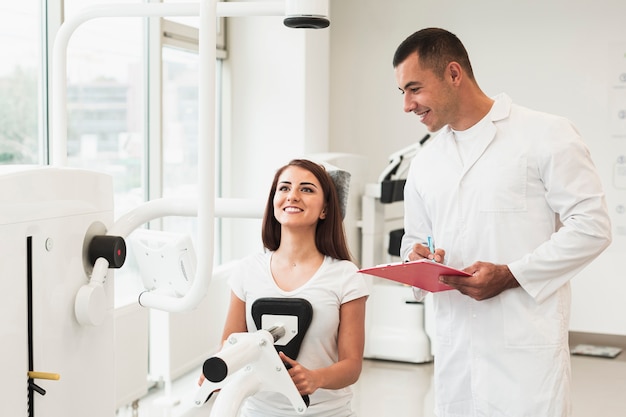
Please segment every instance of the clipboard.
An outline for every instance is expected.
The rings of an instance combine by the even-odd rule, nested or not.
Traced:
[[[439,276],[444,275],[467,276],[472,276],[460,270],[426,259],[421,259],[416,261],[401,262],[376,266],[359,270],[359,272],[398,282],[422,289],[431,292],[436,292],[450,290],[454,288],[439,282]]]

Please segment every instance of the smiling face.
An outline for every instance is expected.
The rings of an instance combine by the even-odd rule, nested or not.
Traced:
[[[319,219],[325,218],[325,200],[323,191],[321,186],[314,174],[307,170],[296,166],[289,166],[279,176],[273,201],[274,215],[277,221],[284,227],[312,227],[314,230]]]
[[[420,64],[417,52],[409,56],[395,68],[395,73],[398,87],[404,96],[404,112],[414,112],[431,133],[437,131],[447,124],[452,125],[455,120],[457,109],[454,91],[448,77],[450,68],[446,68],[443,78],[438,76],[431,70],[423,68]]]

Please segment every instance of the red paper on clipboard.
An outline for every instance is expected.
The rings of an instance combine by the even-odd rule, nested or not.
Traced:
[[[439,282],[439,276],[444,275],[467,276],[472,276],[460,270],[426,259],[421,260],[395,263],[362,269],[359,272],[406,284],[432,292],[438,292],[453,289],[452,287]]]

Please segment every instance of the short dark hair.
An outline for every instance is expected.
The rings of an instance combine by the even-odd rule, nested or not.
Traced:
[[[289,167],[295,166],[306,170],[312,173],[320,183],[324,197],[326,210],[326,217],[322,220],[318,220],[315,239],[317,249],[323,254],[339,260],[352,260],[347,244],[338,194],[335,184],[323,165],[304,159],[295,159],[278,169],[274,177],[266,205],[262,227],[262,240],[265,248],[273,251],[279,249],[281,238],[281,224],[276,220],[273,202],[275,196],[280,175]]]
[[[467,51],[462,43],[457,36],[446,30],[439,28],[425,28],[414,33],[404,40],[398,47],[393,58],[393,67],[395,68],[407,59],[411,54],[416,53],[419,57],[419,61],[423,68],[432,70],[437,76],[442,77],[447,66],[450,62],[457,62],[469,76],[473,80],[475,79]]]

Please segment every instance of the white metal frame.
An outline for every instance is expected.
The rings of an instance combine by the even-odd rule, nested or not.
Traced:
[[[182,297],[172,297],[152,292],[144,292],[138,297],[141,305],[171,312],[189,311],[198,305],[206,293],[211,279],[213,260],[212,242],[214,237],[213,223],[216,205],[212,170],[206,168],[215,162],[215,131],[213,127],[215,111],[215,82],[216,36],[215,23],[218,16],[283,16],[302,13],[302,1],[247,2],[225,3],[214,0],[207,0],[199,3],[185,3],[171,4],[155,3],[133,4],[110,4],[87,7],[62,24],[55,39],[53,54],[52,99],[52,129],[51,148],[53,165],[66,165],[67,159],[66,59],[69,40],[74,31],[82,24],[94,18],[119,17],[199,16],[199,71],[201,75],[199,81],[199,136],[198,159],[198,188],[202,192],[197,202],[198,230],[198,252],[203,254],[191,290]],[[169,199],[162,199],[158,202],[149,202],[133,211],[115,224],[108,234],[122,236],[148,221],[170,215],[183,215],[182,212],[189,213],[189,207],[180,207],[179,202]],[[99,258],[96,262],[89,285],[84,286],[76,301],[76,311],[93,312],[93,303],[100,291],[109,265],[105,259]],[[97,325],[97,314],[76,315],[81,324]],[[252,208],[246,217],[260,217],[255,205],[246,204],[242,206]],[[319,8],[318,1],[314,6]]]

